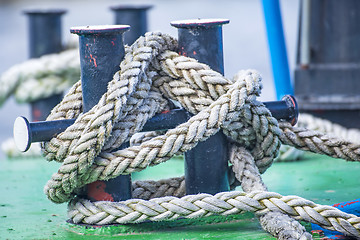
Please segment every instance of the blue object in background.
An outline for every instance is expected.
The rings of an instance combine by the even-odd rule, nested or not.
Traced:
[[[357,215],[355,216],[360,216],[360,199],[355,199],[355,200],[334,204],[333,207],[337,208],[342,211],[347,213]],[[327,239],[346,239],[346,238],[343,233],[336,231],[331,231],[323,228],[318,225],[314,224],[311,224],[312,231],[313,230],[322,230],[324,233],[325,237],[327,237]]]
[[[284,95],[293,94],[293,89],[291,83],[288,61],[286,48],[283,29],[280,8],[279,0],[262,0],[266,27],[271,58],[272,68],[275,85],[276,96],[279,101]]]

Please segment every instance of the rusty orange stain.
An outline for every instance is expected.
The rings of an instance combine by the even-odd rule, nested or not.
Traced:
[[[95,181],[95,182],[88,184],[87,187],[88,196],[93,199],[97,201],[110,201],[114,202],[114,200],[112,196],[109,193],[105,192],[106,184],[102,181]]]
[[[94,66],[97,67],[96,58],[91,55],[93,54],[90,54],[90,63],[93,59],[94,63]]]
[[[114,41],[111,41],[112,45],[115,46],[115,45]]]
[[[33,109],[32,114],[35,119],[39,119],[41,117],[42,113],[39,109]],[[39,120],[34,120],[37,121]]]

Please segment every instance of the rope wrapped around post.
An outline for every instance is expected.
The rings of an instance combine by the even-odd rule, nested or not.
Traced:
[[[44,190],[49,199],[56,203],[71,201],[69,205],[69,216],[74,223],[102,224],[171,220],[181,217],[198,217],[216,214],[226,215],[239,213],[243,211],[253,211],[259,216],[277,217],[273,213],[281,214],[283,221],[289,221],[290,217],[317,223],[325,228],[338,230],[352,236],[360,237],[360,218],[353,215],[346,214],[331,207],[318,205],[295,196],[284,197],[278,194],[268,192],[260,174],[270,167],[279,150],[281,142],[303,149],[318,152],[352,161],[359,161],[359,145],[334,139],[313,132],[307,134],[305,130],[294,130],[291,126],[284,123],[279,124],[266,107],[255,98],[260,95],[262,86],[260,74],[253,70],[242,71],[232,80],[228,80],[205,65],[176,53],[177,47],[176,40],[167,35],[159,33],[147,33],[126,50],[126,55],[120,66],[120,70],[109,84],[107,91],[96,106],[86,113],[82,114],[81,82],[76,83],[60,104],[53,109],[47,120],[55,120],[77,118],[74,124],[65,131],[42,146],[46,159],[62,162],[61,166],[48,182]],[[231,149],[231,162],[237,179],[246,193],[240,192],[219,193],[214,196],[206,194],[190,195],[181,198],[171,197],[154,198],[148,201],[136,199],[119,202],[92,202],[75,198],[83,186],[97,180],[107,180],[120,175],[142,170],[149,166],[156,165],[168,160],[175,154],[180,154],[194,147],[198,143],[218,132],[220,127],[233,142]],[[178,101],[186,110],[195,115],[188,121],[161,135],[154,134],[153,138],[146,138],[139,145],[120,150],[115,149],[130,139],[132,135],[139,131],[149,118],[167,108],[167,99]],[[272,230],[263,224],[264,228],[276,237],[286,236],[276,228]],[[297,231],[299,238],[309,238],[309,234],[301,230],[293,230],[302,226],[296,226],[290,231]],[[164,193],[177,192],[181,196],[181,191],[172,190]]]

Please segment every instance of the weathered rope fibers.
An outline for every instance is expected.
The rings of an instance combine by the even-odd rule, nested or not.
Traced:
[[[14,95],[16,101],[21,103],[26,102],[31,102],[57,94],[59,94],[70,88],[80,77],[80,65],[78,49],[71,49],[58,53],[45,55],[39,58],[30,59],[23,63],[15,65],[5,72],[0,75],[0,106],[12,95]]]
[[[72,199],[75,192],[85,184],[98,180],[104,180],[143,169],[167,160],[174,154],[186,151],[218,131],[221,126],[225,133],[235,141],[235,149],[243,148],[253,160],[243,167],[243,173],[237,177],[246,193],[236,192],[222,193],[212,196],[202,194],[184,197],[180,199],[172,197],[158,198],[147,201],[134,199],[118,203],[91,203],[85,200],[71,201],[68,212],[74,222],[84,221],[88,223],[105,224],[114,222],[123,223],[128,221],[139,222],[149,219],[154,220],[174,219],[179,216],[196,217],[217,214],[232,214],[244,211],[253,211],[260,217],[272,212],[285,213],[294,218],[315,222],[327,228],[337,230],[359,238],[359,218],[342,212],[331,207],[318,205],[297,197],[283,197],[272,193],[256,191],[267,191],[260,176],[271,164],[279,149],[280,141],[304,149],[354,161],[359,161],[359,145],[330,138],[316,132],[293,128],[285,123],[280,123],[282,130],[277,127],[277,122],[263,105],[255,99],[260,93],[261,88],[260,75],[253,71],[243,71],[231,82],[202,64],[169,51],[176,49],[176,42],[170,36],[152,33],[140,39],[128,49],[119,74],[115,74],[113,82],[109,83],[108,91],[90,112],[81,114],[81,86],[78,82],[65,97],[62,103],[53,110],[48,120],[78,117],[75,124],[45,145],[44,151],[48,159],[62,162],[62,165],[45,187],[46,194],[53,202],[63,202]],[[157,136],[136,146],[114,152],[107,142],[115,142],[119,145],[128,140],[137,131],[141,129],[146,120],[166,107],[162,95],[180,102],[187,110],[196,115],[187,122],[174,129],[168,130],[165,135]],[[218,196],[247,197],[246,201],[252,203],[251,207],[238,203],[230,207],[233,198],[227,200],[226,204],[218,199]],[[134,119],[134,113],[146,116],[141,122],[128,122],[126,118]],[[163,104],[151,112],[148,108],[154,102]],[[271,196],[256,203],[257,194]],[[176,211],[168,208],[170,201],[182,203],[176,204]],[[189,198],[197,207],[182,201]],[[294,230],[302,237],[306,237],[301,230]],[[281,237],[276,228],[272,235]],[[245,176],[254,178],[246,183]],[[122,127],[127,129],[126,133],[121,132]],[[110,134],[115,130],[122,134]]]

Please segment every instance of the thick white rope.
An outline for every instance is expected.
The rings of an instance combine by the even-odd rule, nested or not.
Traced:
[[[102,168],[103,164],[109,160],[113,163],[101,172],[103,176],[98,176],[102,179],[107,179],[123,173],[128,173],[141,170],[150,164],[158,164],[168,159],[175,153],[185,151],[194,146],[199,141],[206,139],[210,136],[218,131],[218,125],[224,122],[224,128],[229,130],[229,134],[231,134],[246,144],[255,146],[255,156],[259,157],[258,164],[264,171],[269,165],[268,161],[272,159],[271,155],[277,150],[279,142],[272,135],[268,135],[268,131],[272,130],[278,135],[278,130],[273,127],[276,120],[270,117],[268,110],[264,111],[265,107],[261,110],[262,105],[258,102],[253,102],[255,111],[259,114],[267,114],[269,118],[254,118],[255,114],[245,115],[251,112],[245,111],[237,111],[236,105],[241,98],[235,93],[242,93],[236,89],[246,86],[246,81],[233,84],[234,91],[230,90],[228,94],[224,94],[218,99],[218,103],[210,104],[210,108],[206,108],[199,114],[190,119],[189,122],[182,124],[173,130],[169,130],[165,136],[160,136],[142,144],[138,147],[132,147],[112,153],[101,154],[93,164],[98,164],[99,159],[103,163],[99,170]],[[90,179],[93,180],[93,176],[92,172],[98,170],[86,168],[86,164],[74,165],[71,159],[77,159],[76,154],[82,155],[84,151],[99,151],[95,145],[91,147],[84,145],[84,140],[91,144],[96,144],[98,143],[88,138],[92,138],[96,135],[82,134],[76,133],[77,136],[81,136],[85,140],[79,139],[81,145],[64,143],[59,145],[60,147],[65,146],[71,146],[75,147],[79,146],[79,150],[69,150],[60,149],[56,152],[56,156],[52,155],[53,148],[56,149],[59,139],[69,140],[72,135],[72,128],[79,129],[86,125],[80,122],[88,121],[90,115],[99,116],[99,114],[89,112],[81,116],[77,127],[72,127],[60,135],[48,144],[46,149],[49,153],[50,159],[55,159],[63,162],[63,166],[47,185],[46,190],[50,199],[57,202],[65,201],[72,196],[68,194],[74,189],[87,183]],[[241,139],[246,139],[244,136],[250,135],[252,139],[257,137],[252,135],[252,131],[242,133],[246,135],[239,135],[237,132],[237,137],[233,134],[238,127],[242,128],[243,124],[237,124],[231,125],[232,121],[239,121],[240,118],[246,121],[245,124],[250,124],[254,121],[259,126],[266,125],[270,119],[272,121],[263,130],[257,133],[263,139],[259,145],[250,142],[248,143]],[[259,80],[258,76],[252,72],[245,72],[245,79],[249,78],[249,92],[255,91],[250,86],[258,87],[258,84],[254,84],[253,80]],[[123,165],[126,162],[133,158],[137,159],[136,154],[142,154],[143,156],[139,158],[137,164]],[[71,176],[65,186],[63,181],[59,182],[58,179],[63,174]],[[230,105],[229,121],[223,114],[219,114],[221,109],[227,110]],[[106,106],[106,97],[114,95],[108,92],[100,102]],[[65,153],[70,152],[69,157],[62,154],[59,155],[59,151]],[[152,154],[150,158],[146,159],[143,154]],[[72,172],[76,170],[78,175],[71,174],[69,170]],[[177,138],[182,139],[179,143],[175,142]],[[149,149],[144,152],[138,151],[141,149]],[[265,152],[266,149],[273,149],[273,151]],[[252,109],[245,103],[246,109]],[[122,164],[122,167],[116,167],[116,164]],[[77,169],[79,167],[84,168],[79,172]],[[204,125],[205,122],[211,121],[209,124]],[[100,133],[102,135],[105,130],[104,128]],[[144,165],[143,160],[149,162]],[[268,136],[265,140],[262,135]],[[218,124],[216,119],[221,120]],[[154,154],[158,151],[160,155]],[[228,104],[233,102],[233,106]],[[97,125],[101,121],[96,121]],[[64,156],[64,160],[59,159]],[[103,126],[112,126],[106,124]],[[98,141],[100,138],[94,138]],[[130,151],[134,153],[129,155]],[[66,103],[67,97],[64,98]],[[105,142],[106,138],[101,141]],[[99,105],[93,109],[94,111]],[[110,120],[111,115],[108,115]],[[149,151],[152,149],[156,151]],[[92,171],[85,171],[88,169]],[[113,91],[109,88],[110,92]],[[116,111],[114,114],[118,114]],[[165,139],[171,139],[170,141]],[[70,140],[74,141],[75,139]]]
[[[32,102],[55,94],[59,94],[70,88],[80,77],[80,63],[78,49],[71,49],[60,53],[45,55],[39,58],[28,60],[21,64],[15,65],[5,72],[0,77],[0,106],[13,94],[18,102]]]
[[[236,191],[231,192],[224,192],[213,195],[206,194],[188,195],[181,198],[173,197],[169,197],[155,198],[147,201],[140,199],[132,199],[120,202],[110,202],[106,201],[90,202],[89,200],[77,199],[72,200],[69,205],[69,217],[76,223],[97,224],[120,223],[118,224],[135,223],[140,223],[148,220],[153,221],[173,220],[180,217],[189,218],[195,218],[213,215],[229,215],[238,214],[248,211],[253,212],[259,216],[264,216],[270,212],[283,213],[297,220],[302,220],[321,225],[326,229],[339,231],[344,233],[349,236],[360,237],[359,232],[360,218],[354,215],[345,213],[333,207],[316,204],[308,200],[295,196],[283,196],[277,193],[267,192],[255,192],[247,193]],[[276,218],[277,213],[271,216]]]
[[[240,146],[236,146],[236,144],[232,144],[230,151],[230,161],[236,178],[240,181],[242,189],[246,192],[267,191],[267,188],[263,181],[257,168],[253,157],[248,150]],[[271,211],[263,215],[259,216],[259,219],[263,229],[279,239],[312,239],[311,234],[307,233],[304,227],[300,223],[293,219],[289,216],[283,213]]]
[[[45,188],[49,198],[56,202],[65,201],[73,196],[73,191],[85,184],[100,179],[106,180],[122,174],[141,170],[149,165],[158,164],[168,159],[174,154],[185,151],[194,146],[198,141],[202,141],[216,132],[222,127],[225,133],[238,142],[236,148],[244,148],[253,159],[251,164],[235,172],[245,191],[267,190],[260,176],[270,165],[278,150],[279,143],[275,136],[280,136],[283,142],[293,144],[299,148],[325,153],[332,156],[345,156],[345,159],[358,161],[357,153],[345,152],[349,145],[342,147],[340,143],[328,138],[326,144],[340,148],[335,153],[328,147],[318,147],[317,142],[290,137],[295,132],[289,126],[282,124],[284,135],[276,129],[277,122],[261,104],[254,99],[260,93],[261,85],[259,75],[253,71],[242,72],[237,79],[230,81],[193,60],[182,57],[165,49],[174,50],[174,40],[165,35],[157,34],[149,34],[144,38],[140,39],[128,50],[120,72],[109,85],[109,90],[91,112],[81,115],[81,86],[78,82],[65,97],[63,102],[54,109],[49,119],[58,119],[79,117],[74,125],[58,137],[45,146],[48,159],[63,162],[63,165]],[[165,201],[160,207],[153,205],[152,200],[140,204],[131,200],[128,206],[123,203],[107,203],[98,212],[93,205],[98,203],[86,202],[74,209],[77,203],[71,202],[69,211],[74,221],[89,221],[98,224],[117,222],[124,223],[125,220],[117,221],[118,205],[124,206],[135,222],[145,219],[158,220],[172,219],[183,215],[166,210],[166,197],[156,201]],[[161,136],[157,136],[136,146],[116,152],[112,152],[114,142],[119,145],[130,138],[134,133],[140,130],[147,119],[167,107],[161,95],[179,101],[187,110],[196,115],[187,123],[183,124]],[[255,211],[265,221],[285,222],[284,214],[271,214],[275,212],[281,212],[298,219],[308,220],[308,210],[315,216],[307,207],[313,205],[306,200],[293,200],[298,204],[305,204],[306,214],[299,208],[290,209],[284,204],[276,208],[264,199],[261,203],[261,211]],[[224,204],[215,199],[199,203],[197,213],[186,216],[195,217],[222,213],[218,209]],[[267,227],[262,223],[265,229],[275,236],[299,236],[303,238],[308,236],[299,226],[283,227]],[[352,216],[338,221],[347,228],[341,231],[354,236],[359,236],[358,217],[345,224]],[[170,185],[172,190],[162,192],[183,194],[183,190],[179,190],[185,181],[174,181]],[[155,189],[160,188],[163,184],[143,184],[143,189]],[[321,223],[340,230],[336,221],[328,220]],[[232,161],[234,169],[242,168],[238,163],[245,160],[244,156]],[[133,112],[140,113],[144,116],[141,122],[134,122]],[[185,206],[184,210],[178,209],[184,214],[190,205],[183,203],[176,208]],[[319,138],[319,134],[312,133],[305,137]],[[240,212],[239,204],[237,210],[226,211],[230,214]],[[202,194],[183,198],[201,198]],[[81,217],[79,212],[86,212],[86,217]],[[337,212],[337,218],[345,216]],[[145,198],[152,198],[148,192]],[[271,194],[266,192],[258,194]],[[355,146],[350,149],[356,150]],[[111,152],[100,152],[104,150]]]
[[[267,160],[263,160],[266,155],[272,155],[272,153],[253,151],[257,148],[252,141],[256,141],[257,136],[252,132],[257,130],[251,127],[250,123],[260,127],[262,134],[267,134],[265,129],[269,129],[269,125],[259,124],[267,118],[253,118],[258,114],[265,114],[258,102],[254,103],[254,97],[250,97],[246,94],[259,94],[256,89],[260,89],[256,79],[258,79],[256,73],[252,72],[243,72],[239,79],[234,81],[234,84],[225,80],[214,81],[214,78],[209,83],[209,76],[214,76],[216,80],[219,76],[204,69],[207,74],[197,75],[196,71],[190,74],[186,71],[194,71],[194,68],[199,70],[199,65],[192,61],[187,64],[183,65],[184,58],[172,53],[157,51],[159,57],[152,60],[152,66],[163,71],[158,79],[153,73],[153,78],[149,77],[149,74],[141,75],[143,78],[137,78],[139,71],[132,70],[134,66],[143,66],[142,69],[152,69],[146,62],[150,55],[154,46],[160,47],[158,43],[171,46],[171,40],[166,36],[162,36],[165,40],[159,39],[160,35],[153,34],[149,34],[144,38],[139,40],[127,52],[125,59],[122,64],[122,69],[120,74],[120,78],[116,77],[109,85],[108,91],[90,113],[83,114],[74,126],[78,126],[76,135],[78,140],[71,138],[70,144],[65,144],[65,146],[73,146],[69,150],[63,149],[65,154],[58,155],[56,142],[60,143],[74,135],[70,134],[75,127],[71,127],[59,138],[46,146],[46,150],[51,159],[63,162],[63,167],[59,169],[58,173],[54,175],[45,190],[49,198],[56,202],[61,202],[71,197],[71,192],[84,184],[100,179],[105,180],[122,174],[140,170],[149,165],[158,164],[166,160],[172,155],[180,151],[184,151],[195,145],[189,143],[187,148],[182,148],[181,145],[176,146],[178,137],[172,138],[172,136],[179,136],[186,134],[179,143],[184,144],[184,140],[188,139],[192,141],[199,131],[203,133],[196,141],[203,140],[217,131],[211,129],[207,129],[208,126],[220,126],[224,128],[224,132],[230,136],[242,146],[250,150],[250,155],[254,157],[254,164],[251,168],[247,167],[246,169],[255,169],[258,167],[261,171],[253,176],[253,180],[249,181],[258,184],[252,185],[253,184],[242,183],[242,187],[251,191],[257,188],[265,188],[260,179],[260,172],[264,171],[269,165]],[[141,105],[137,105],[139,101],[130,101],[130,106],[125,105],[131,98],[131,93],[128,89],[136,89],[130,82],[143,82],[145,85],[140,89],[149,89],[145,83],[148,79],[152,79],[154,86],[158,86],[160,90],[166,97],[170,97],[181,102],[191,112],[196,113],[200,111],[200,113],[191,118],[188,123],[182,124],[176,128],[167,132],[164,136],[158,136],[148,141],[143,142],[139,147],[133,147],[112,153],[100,153],[101,148],[108,138],[102,134],[112,130],[106,130],[108,124],[102,125],[98,118],[105,122],[107,122],[103,116],[109,113],[99,110],[109,106],[110,96],[118,94],[127,94],[130,96],[129,100],[123,99],[116,112],[111,113],[107,118],[114,119],[111,115],[120,112],[125,115],[131,115],[130,111],[125,111],[121,109],[128,109],[132,110],[136,109]],[[283,141],[292,143],[296,146],[301,148],[319,152],[323,152],[332,156],[345,156],[345,159],[358,161],[359,159],[356,152],[352,153],[347,152],[346,148],[349,148],[349,143],[336,141],[332,139],[326,138],[325,144],[334,147],[339,146],[341,151],[335,152],[328,147],[318,147],[319,143],[316,142],[293,138],[294,130],[284,123],[281,123],[284,130],[284,136],[280,135]],[[113,214],[115,210],[113,207],[107,207],[112,214],[103,212],[99,213],[92,211],[95,209],[86,203],[91,210],[85,210],[94,214],[90,219],[97,219],[97,223],[105,224],[108,220],[112,221],[116,218]],[[61,118],[68,116],[72,117],[80,113],[80,104],[76,104],[76,110],[67,111],[64,104],[60,104],[51,114],[50,119],[54,116]],[[84,159],[93,166],[89,168],[82,164],[80,171],[76,170],[77,174],[73,175],[73,167],[77,165],[77,159],[81,160],[82,153],[88,149],[92,151],[84,155]],[[80,86],[78,84],[73,87],[71,93],[64,98],[64,103],[69,102],[69,99],[78,99],[80,95]],[[272,136],[271,141],[262,139],[261,149],[271,149],[276,152],[276,148],[268,148],[274,139]],[[273,226],[275,230],[270,233],[279,237],[285,234],[288,230],[278,228],[277,226]],[[95,135],[91,134],[87,133],[82,134],[80,129],[89,130],[99,129],[99,125],[106,127]],[[302,229],[292,227],[291,232],[296,233],[300,236],[307,238]],[[226,106],[230,106],[231,111],[227,110],[223,114],[219,114],[221,109]],[[319,133],[305,134],[305,137],[320,137]],[[208,122],[205,128],[199,128],[202,121]],[[86,147],[82,145],[89,141],[94,147]],[[99,153],[98,157],[93,160],[87,159],[89,154],[94,157]],[[176,70],[177,64],[183,66],[181,71]],[[248,99],[250,105],[245,104],[241,99]],[[352,231],[352,235],[358,236],[358,230]],[[276,219],[276,215],[270,214],[269,219]],[[189,134],[194,130],[195,130],[193,137],[189,138]],[[120,83],[123,84],[112,90],[111,86],[116,86]],[[146,44],[148,40],[150,47],[145,47],[141,44]],[[243,180],[243,175],[237,176],[239,181]],[[116,118],[114,127],[121,119]],[[102,143],[97,145],[99,135]],[[145,219],[142,215],[137,213],[135,215]],[[235,100],[236,105],[228,105]],[[74,221],[77,221],[78,217],[73,215]],[[175,214],[171,214],[170,219],[174,218]],[[236,107],[239,102],[242,108]],[[130,81],[125,77],[130,75]],[[102,113],[96,115],[96,110]],[[295,129],[297,131],[304,132],[304,130]],[[50,153],[56,149],[56,154]],[[213,115],[217,120],[213,122]],[[92,117],[96,125],[92,124]],[[246,120],[241,123],[240,118]],[[91,140],[95,136],[96,142]],[[67,180],[63,182],[65,174]],[[202,94],[202,92],[207,92],[210,94]],[[134,95],[135,98],[139,99],[139,96]],[[80,175],[86,173],[84,178]],[[101,217],[106,216],[106,221]],[[188,96],[196,96],[194,99]],[[70,152],[70,158],[66,155]],[[202,82],[205,78],[208,81]],[[120,96],[115,99],[122,99]],[[241,85],[242,81],[246,85]],[[140,97],[145,97],[144,93]],[[255,123],[253,119],[258,119]],[[220,124],[215,122],[220,120]],[[79,153],[79,157],[74,157]],[[84,205],[80,207],[84,210]],[[337,225],[332,222],[332,226]],[[139,65],[135,60],[138,59]],[[179,79],[183,78],[184,82]],[[130,64],[128,68],[126,64]],[[125,79],[121,79],[124,75]],[[124,89],[120,91],[116,89]],[[195,128],[190,126],[198,126]],[[154,152],[153,150],[159,148]],[[172,139],[168,141],[166,139]]]
[[[346,139],[354,143],[360,142],[360,133],[359,129],[349,129],[325,119],[319,118],[309,114],[300,113],[298,122],[296,126],[307,129],[311,130],[325,133],[329,136],[331,136],[334,138],[339,138]],[[276,160],[277,161],[295,161],[301,159],[304,155],[305,152],[294,147],[289,145],[282,145],[280,149],[280,153]]]
[[[360,142],[360,133],[359,129],[351,128],[349,129],[325,119],[319,118],[314,116],[310,114],[302,113],[300,116],[297,126],[310,129],[316,131],[327,133],[330,136],[336,137],[338,138],[347,139],[355,143]]]

